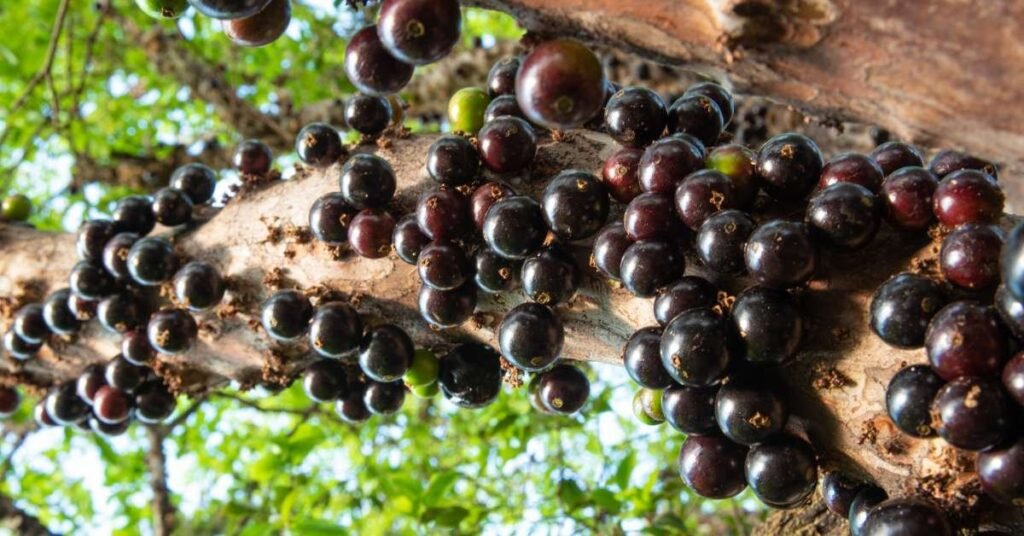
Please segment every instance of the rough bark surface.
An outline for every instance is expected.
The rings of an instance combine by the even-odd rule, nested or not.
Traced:
[[[510,12],[526,27],[542,35],[577,35],[672,64],[702,68],[719,75],[725,71],[739,92],[772,97],[819,115],[851,118],[885,127],[903,138],[929,145],[960,147],[1010,164],[1020,161],[1024,142],[1024,109],[1019,105],[1024,78],[1019,67],[1024,61],[1024,3],[1009,1],[972,2],[947,0],[912,3],[889,0],[648,0],[641,2],[602,0],[470,0],[472,4]]]
[[[419,283],[414,268],[392,256],[377,260],[362,259],[313,241],[305,227],[309,206],[317,196],[337,189],[338,165],[324,172],[300,170],[294,180],[274,182],[262,188],[247,187],[221,211],[174,236],[182,256],[211,262],[230,278],[230,293],[217,311],[200,316],[200,344],[188,355],[162,358],[157,369],[178,391],[200,393],[232,379],[243,386],[287,383],[308,359],[305,344],[284,346],[271,343],[257,325],[259,303],[278,287],[299,287],[318,300],[334,294],[352,301],[369,318],[397,323],[408,329],[418,344],[442,346],[469,338],[494,343],[494,332],[503,312],[522,299],[515,295],[482,301],[474,318],[462,327],[441,332],[431,330],[417,317],[416,296]],[[936,248],[928,236],[907,237],[885,230],[867,249],[850,255],[828,254],[818,276],[800,295],[810,325],[801,355],[785,374],[797,416],[790,422],[798,432],[806,434],[818,448],[824,467],[841,466],[878,482],[893,494],[928,493],[953,508],[966,510],[978,500],[971,459],[940,442],[914,440],[900,435],[884,416],[884,387],[892,375],[906,363],[925,361],[924,351],[896,350],[885,345],[867,329],[867,306],[872,293],[887,277],[906,269],[931,271]],[[561,311],[566,327],[566,358],[618,364],[623,341],[638,327],[655,324],[650,300],[635,298],[589,272],[578,297]],[[0,296],[6,296],[7,315],[21,303],[39,298],[43,292],[63,286],[74,259],[72,235],[45,234],[19,226],[0,227]],[[100,332],[94,321],[74,344],[55,340],[34,359],[22,364],[6,358],[0,364],[0,382],[44,386],[74,376],[87,363],[105,360],[117,353],[116,338]],[[575,132],[561,141],[544,141],[530,176],[510,179],[515,188],[535,194],[543,179],[569,167],[596,171],[616,145],[603,135]],[[408,213],[419,193],[434,186],[422,167],[433,136],[383,142],[377,152],[395,166],[400,189],[391,209],[397,214]],[[733,295],[744,287],[745,281],[716,278],[717,283]],[[589,248],[583,243],[577,249],[584,266]]]

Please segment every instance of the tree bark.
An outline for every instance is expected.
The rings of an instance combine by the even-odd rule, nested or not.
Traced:
[[[340,294],[374,322],[386,319],[407,329],[419,345],[443,347],[459,340],[474,339],[492,343],[502,314],[523,299],[516,293],[482,300],[473,319],[462,327],[443,331],[429,330],[417,314],[416,298],[419,282],[414,268],[392,256],[376,260],[359,258],[312,240],[305,226],[313,199],[336,188],[337,167],[322,172],[302,170],[293,180],[275,182],[262,189],[246,189],[209,220],[172,235],[183,257],[211,262],[230,280],[229,294],[215,313],[200,315],[200,343],[187,355],[161,358],[156,370],[178,391],[200,393],[234,379],[242,386],[288,384],[309,359],[306,344],[286,345],[271,343],[258,326],[258,304],[280,286],[300,288],[317,300]],[[925,270],[934,266],[935,246],[927,236],[904,236],[887,229],[866,249],[852,254],[827,254],[817,277],[799,296],[810,325],[799,357],[785,374],[795,413],[790,427],[810,438],[820,453],[823,467],[842,467],[877,482],[894,495],[928,493],[951,508],[968,509],[980,498],[969,458],[938,440],[924,441],[902,436],[888,421],[884,411],[884,388],[890,377],[906,363],[925,362],[924,352],[890,348],[867,329],[870,294],[888,277],[906,269]],[[635,298],[588,270],[578,296],[559,311],[566,325],[565,358],[621,364],[620,350],[627,337],[639,327],[655,324],[650,300]],[[7,316],[19,305],[63,285],[74,260],[72,235],[43,234],[22,226],[1,227],[0,296],[7,296]],[[55,340],[34,359],[24,363],[3,360],[0,382],[45,386],[75,376],[87,363],[105,360],[117,353],[117,341],[93,324],[71,344]],[[529,177],[512,179],[514,189],[537,196],[544,179],[568,167],[596,171],[616,145],[603,135],[578,132],[561,141],[544,141]],[[394,165],[400,187],[391,209],[397,215],[409,212],[420,192],[435,187],[423,169],[426,152],[435,137],[427,136],[384,142],[378,153]],[[747,282],[704,274],[734,296]],[[588,244],[575,245],[581,265],[587,267]],[[698,263],[690,259],[691,273],[702,273]]]
[[[149,474],[151,489],[153,494],[152,503],[154,536],[169,536],[173,534],[176,523],[176,513],[167,484],[166,461],[163,444],[165,436],[159,426],[146,426],[146,431],[149,448],[146,458]]]
[[[5,495],[0,495],[0,527],[9,530],[13,533],[19,534],[25,536],[51,536],[55,534],[48,529],[39,519],[16,506],[11,498]]]

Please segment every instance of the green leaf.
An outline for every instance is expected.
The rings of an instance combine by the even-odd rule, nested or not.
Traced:
[[[292,527],[292,533],[298,536],[346,536],[349,532],[337,524],[322,520],[309,519],[297,520]]]
[[[429,507],[436,506],[453,488],[460,475],[457,471],[448,470],[433,475],[430,480],[426,489],[423,495],[423,503]]]
[[[422,521],[427,523],[434,522],[438,525],[443,527],[456,528],[470,513],[468,509],[458,506],[449,506],[451,507],[428,508],[421,517]]]
[[[586,498],[584,492],[574,480],[560,480],[557,493],[559,497],[569,509],[573,509],[583,504]]]
[[[604,489],[597,489],[592,492],[591,497],[596,505],[610,514],[617,514],[621,508],[621,503],[611,491]]]

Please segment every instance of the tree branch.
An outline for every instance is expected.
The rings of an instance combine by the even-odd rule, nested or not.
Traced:
[[[15,505],[12,499],[6,495],[0,494],[0,527],[8,529],[15,533],[25,536],[49,536],[57,534],[50,531],[39,519]]]
[[[155,536],[170,536],[174,531],[176,524],[176,512],[171,500],[170,492],[167,485],[166,460],[163,445],[164,436],[159,426],[146,426],[146,430],[149,447],[146,459],[150,476],[150,483],[153,495],[152,503],[154,532]]]

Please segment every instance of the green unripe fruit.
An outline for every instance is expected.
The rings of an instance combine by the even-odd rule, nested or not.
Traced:
[[[451,97],[448,107],[448,116],[452,132],[460,132],[468,134],[476,134],[484,124],[484,117],[486,109],[490,101],[490,96],[486,90],[476,87],[467,87],[458,91]]]
[[[403,377],[404,383],[412,388],[426,386],[436,382],[439,374],[439,360],[433,352],[425,349],[417,349],[414,354],[410,368],[406,372]]]
[[[633,401],[633,411],[638,420],[644,424],[651,425],[656,425],[661,424],[664,420],[664,415],[662,407],[662,391],[643,388],[636,392]]]
[[[148,15],[155,18],[168,19],[174,19],[183,15],[189,6],[188,0],[136,0],[137,6]]]
[[[30,200],[25,196],[21,194],[14,194],[7,197],[3,200],[1,212],[4,219],[8,221],[24,221],[28,219],[31,213],[32,204]]]
[[[439,382],[435,382],[430,384],[412,387],[411,386],[411,391],[416,397],[425,399],[432,398],[438,394],[440,390]]]

